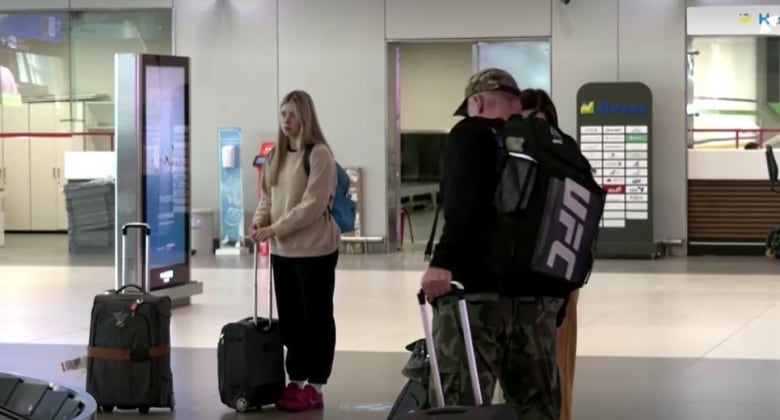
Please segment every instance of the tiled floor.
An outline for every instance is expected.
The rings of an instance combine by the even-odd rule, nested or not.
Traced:
[[[683,258],[654,261],[600,261],[589,285],[582,291],[580,309],[579,355],[575,391],[575,420],[725,420],[780,419],[780,341],[776,333],[780,320],[780,263],[760,258]],[[274,418],[383,419],[404,381],[399,371],[408,357],[402,347],[422,334],[414,295],[422,266],[420,252],[383,256],[342,256],[336,294],[338,335],[336,368],[332,382],[326,389],[328,408],[322,413],[295,416],[271,412],[240,417]],[[58,372],[59,361],[82,354],[87,341],[91,297],[114,284],[110,256],[68,256],[62,236],[10,236],[0,257],[0,371],[14,371],[83,387],[83,378]],[[174,416],[160,411],[160,418],[195,419],[233,418],[237,417],[219,402],[216,389],[216,341],[222,324],[249,315],[251,286],[250,260],[197,258],[192,277],[204,282],[205,293],[193,299],[193,305],[175,310],[172,324],[177,410]],[[261,311],[268,309],[264,298],[260,301]],[[125,413],[110,417],[137,418]]]

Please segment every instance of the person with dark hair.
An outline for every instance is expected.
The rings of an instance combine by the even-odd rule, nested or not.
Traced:
[[[559,371],[561,398],[560,420],[567,420],[571,419],[573,386],[575,369],[577,336],[577,313],[576,309],[579,291],[577,290],[571,293],[559,314],[556,344],[556,358]],[[533,116],[544,119],[552,126],[562,133],[563,138],[573,142],[577,141],[562,132],[559,126],[557,110],[551,98],[543,89],[527,89],[522,91],[520,97],[524,116]]]
[[[526,89],[521,92],[520,97],[522,108],[527,115],[531,114],[535,111],[537,111],[536,116],[544,119],[555,128],[560,130],[559,125],[557,111],[553,102],[549,95],[542,89]]]

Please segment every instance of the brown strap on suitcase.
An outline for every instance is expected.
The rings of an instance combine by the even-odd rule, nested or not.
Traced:
[[[156,346],[158,347],[153,347],[136,350],[125,349],[121,348],[93,347],[88,347],[87,352],[87,357],[91,358],[121,360],[144,360],[166,356],[170,354],[170,346]]]

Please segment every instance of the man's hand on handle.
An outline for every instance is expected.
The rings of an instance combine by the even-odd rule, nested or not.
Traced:
[[[422,278],[421,285],[429,302],[432,301],[439,297],[447,294],[451,291],[452,273],[448,270],[435,267],[429,267],[426,271]]]

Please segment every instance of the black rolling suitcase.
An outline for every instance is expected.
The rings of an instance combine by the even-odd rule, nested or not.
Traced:
[[[387,418],[389,420],[395,419],[400,415],[414,411],[422,410],[428,407],[428,392],[425,386],[420,381],[409,379],[402,389],[393,406]]]
[[[218,379],[220,400],[227,406],[239,412],[243,412],[276,403],[281,397],[285,387],[284,350],[279,328],[278,321],[273,320],[273,270],[269,265],[269,315],[268,319],[258,318],[258,246],[256,243],[254,248],[253,281],[253,316],[236,322],[229,323],[222,328],[217,350],[218,358]]]
[[[94,398],[102,411],[110,413],[114,409],[137,409],[144,414],[154,407],[169,408],[173,410],[175,406],[170,354],[171,298],[149,294],[149,256],[150,226],[140,223],[130,223],[122,227],[122,267],[121,284],[115,289],[94,297],[87,355],[87,378],[86,389]],[[144,237],[144,266],[141,286],[126,283],[125,251],[127,234],[130,229],[139,229]]]
[[[459,313],[466,351],[472,389],[474,394],[475,406],[445,406],[443,391],[436,353],[431,328],[428,322],[428,318],[426,298],[422,290],[418,294],[418,300],[420,307],[431,369],[431,373],[436,397],[436,408],[410,412],[396,416],[395,419],[413,420],[418,419],[432,419],[443,420],[447,419],[504,420],[519,420],[521,416],[520,408],[513,404],[483,405],[482,397],[479,382],[473,343],[465,298],[462,285],[453,281],[453,287],[458,299]]]
[[[428,385],[430,382],[430,368],[429,357],[426,346],[425,339],[419,339],[407,345],[406,349],[412,353],[409,360],[402,371],[403,375],[408,378],[408,382],[404,385],[388,415],[387,419],[390,420],[401,414],[426,409],[430,407],[428,400]]]

